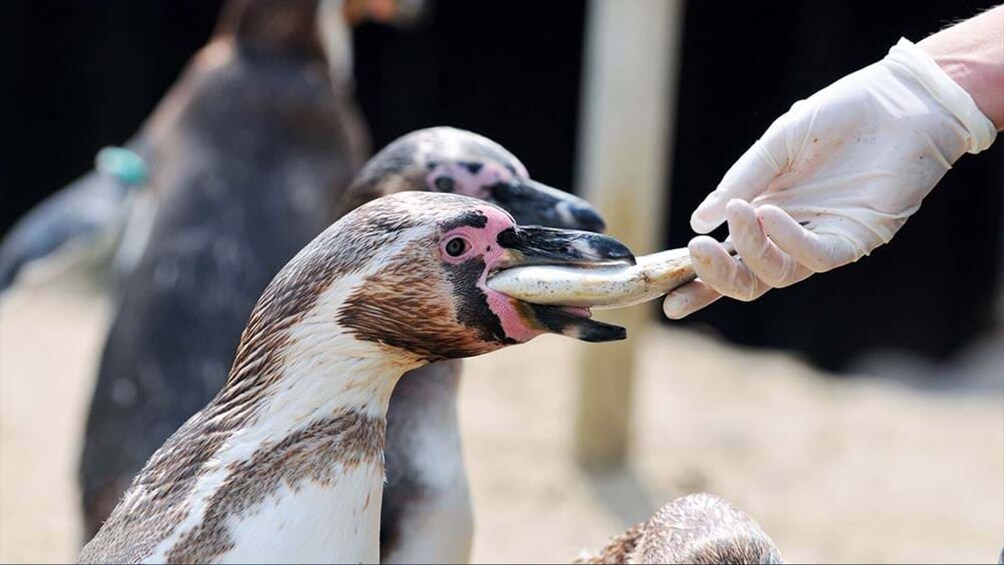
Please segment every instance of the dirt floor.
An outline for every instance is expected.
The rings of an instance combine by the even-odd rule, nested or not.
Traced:
[[[543,337],[528,345],[469,361],[461,408],[477,520],[475,562],[564,562],[652,513],[660,504],[688,492],[707,491],[722,496],[757,519],[791,562],[994,562],[1004,540],[1004,395],[996,385],[988,393],[926,392],[875,379],[831,379],[787,354],[739,349],[707,336],[681,330],[655,329],[639,339],[641,362],[635,386],[634,437],[628,470],[603,476],[585,474],[573,463],[571,447],[576,355],[582,345],[557,337]],[[79,542],[74,470],[94,366],[108,317],[107,304],[90,293],[65,289],[20,291],[0,303],[0,562],[73,561]],[[1004,380],[1004,369],[993,365],[994,379]]]

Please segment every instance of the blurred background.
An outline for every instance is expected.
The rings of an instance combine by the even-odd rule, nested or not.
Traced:
[[[374,150],[416,128],[449,124],[484,134],[515,152],[538,180],[572,190],[582,75],[586,6],[583,2],[430,2],[425,24],[406,30],[367,22],[356,30],[354,39],[357,98],[371,130]],[[721,303],[683,323],[709,325],[739,343],[797,350],[822,367],[838,370],[869,348],[895,348],[945,360],[992,324],[1002,253],[1001,223],[1004,149],[997,145],[979,159],[963,158],[891,245],[876,250],[876,257],[747,305]],[[4,123],[0,166],[6,188],[0,217],[2,232],[30,207],[90,168],[98,148],[122,143],[132,135],[214,29],[219,2],[70,2],[58,6],[13,0],[2,4],[0,123]],[[790,103],[879,58],[900,36],[918,40],[946,24],[991,6],[993,2],[927,2],[686,2],[676,95],[674,142],[665,157],[672,163],[667,183],[665,247],[683,247],[693,235],[686,219],[731,164]]]
[[[861,262],[745,304],[723,300],[682,322],[666,322],[642,341],[634,393],[631,459],[621,470],[599,476],[579,471],[571,461],[575,345],[551,340],[471,363],[499,376],[465,384],[462,408],[478,518],[477,561],[567,560],[579,549],[592,548],[670,497],[699,489],[718,493],[754,515],[791,560],[992,561],[1004,540],[1004,306],[1001,296],[1004,249],[1004,145],[998,143],[983,155],[963,157],[891,244]],[[519,156],[536,180],[575,191],[583,107],[589,6],[582,1],[427,1],[420,23],[404,28],[366,22],[353,32],[356,96],[370,130],[373,150],[414,129],[447,124],[487,135]],[[900,36],[914,40],[995,4],[991,1],[830,2],[693,0],[681,3],[675,79],[666,102],[672,126],[662,154],[667,168],[660,247],[683,247],[692,236],[688,215],[738,156],[793,102],[882,57]],[[214,29],[220,2],[68,2],[59,4],[9,0],[0,4],[0,175],[3,187],[0,233],[33,206],[91,168],[98,148],[121,144],[134,133]],[[89,374],[108,314],[98,301],[35,294],[21,302],[5,299],[0,338],[3,446],[0,561],[72,559],[72,517],[53,533],[33,530],[68,504],[38,497],[72,496],[72,481],[54,490],[20,483],[38,475],[24,463],[48,441],[36,431],[52,419],[72,427],[79,414],[51,410],[48,386],[60,386],[67,373]],[[515,376],[542,346],[567,356],[569,367],[556,367],[545,381]],[[546,449],[557,460],[524,480],[523,454],[531,461]],[[512,544],[532,534],[552,536],[547,543]],[[41,362],[53,363],[44,379],[29,377]],[[85,399],[89,384],[67,385]],[[47,534],[70,540],[49,544]]]

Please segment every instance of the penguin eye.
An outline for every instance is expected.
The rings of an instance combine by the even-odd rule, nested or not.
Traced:
[[[447,254],[452,257],[459,257],[465,253],[470,247],[470,245],[464,238],[456,237],[449,240],[446,245],[445,248]]]

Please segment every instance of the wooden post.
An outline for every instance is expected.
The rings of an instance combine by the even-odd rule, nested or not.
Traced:
[[[658,251],[665,228],[663,213],[666,194],[671,118],[675,110],[675,79],[682,9],[681,0],[591,0],[588,8],[586,46],[577,175],[579,193],[600,208],[608,223],[608,232],[625,242],[637,255]],[[600,312],[600,318],[628,328],[628,341],[583,347],[579,361],[581,376],[576,418],[576,455],[581,465],[595,469],[615,468],[622,465],[628,448],[635,349],[650,319],[651,304],[616,311]]]

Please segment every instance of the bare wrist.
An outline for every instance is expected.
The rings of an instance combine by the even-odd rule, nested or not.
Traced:
[[[940,67],[958,84],[969,93],[976,105],[994,124],[998,131],[1004,130],[1004,70],[1004,61],[992,62],[969,57],[939,56],[929,52]],[[923,48],[924,44],[917,44]]]
[[[930,36],[916,45],[929,54],[944,71],[972,97],[977,106],[994,124],[998,131],[1004,130],[1004,6],[1001,6]]]

